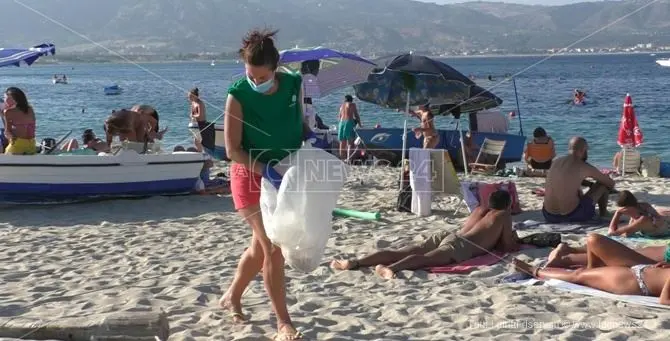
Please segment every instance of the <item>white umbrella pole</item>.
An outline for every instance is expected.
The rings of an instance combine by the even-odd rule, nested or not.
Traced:
[[[626,147],[625,145],[622,149],[622,160],[620,165],[622,176],[622,178],[625,178],[625,173],[626,169],[625,164],[626,166]]]
[[[464,139],[461,127],[460,126],[460,117],[458,121],[459,122],[458,127],[459,134],[460,138],[460,142],[462,155],[464,167],[464,173],[467,178],[468,174],[468,166],[466,153]]]
[[[404,170],[405,153],[407,148],[406,149],[407,135],[407,117],[405,117],[403,130],[402,143],[401,157],[400,184],[400,190],[402,190]],[[406,106],[405,115],[409,115],[410,99],[410,91],[408,91],[407,94],[407,99]]]

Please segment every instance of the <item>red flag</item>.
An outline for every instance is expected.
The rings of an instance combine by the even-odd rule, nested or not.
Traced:
[[[621,146],[628,146],[637,147],[643,143],[643,136],[635,115],[630,94],[627,94],[625,99],[621,121],[619,129],[617,143]]]

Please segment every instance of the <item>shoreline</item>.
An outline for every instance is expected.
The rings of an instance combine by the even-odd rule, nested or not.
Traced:
[[[661,51],[659,52],[606,52],[584,53],[539,53],[517,54],[488,54],[466,55],[427,55],[428,57],[436,59],[468,59],[491,58],[516,58],[539,57],[578,57],[583,56],[587,57],[596,56],[625,55],[634,55],[655,54],[659,59],[663,55],[670,55],[670,51]],[[218,64],[235,64],[239,60],[235,58],[231,59],[167,59],[145,60],[134,60],[130,58],[127,60],[97,60],[92,55],[91,60],[82,60],[70,61],[48,60],[40,59],[33,66],[68,64],[146,64],[185,63],[209,63],[213,60]],[[381,57],[376,57],[364,56],[371,60],[377,59]]]

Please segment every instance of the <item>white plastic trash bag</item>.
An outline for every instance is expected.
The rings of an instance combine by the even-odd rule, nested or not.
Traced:
[[[277,171],[284,174],[280,189],[276,190],[270,182],[263,178],[261,189],[261,212],[266,233],[271,241],[280,247],[286,261],[292,268],[305,272],[310,272],[317,268],[323,256],[327,242],[332,231],[332,212],[335,207],[346,178],[346,168],[344,163],[334,156],[321,149],[314,148],[306,142],[303,147],[283,160],[275,167]]]

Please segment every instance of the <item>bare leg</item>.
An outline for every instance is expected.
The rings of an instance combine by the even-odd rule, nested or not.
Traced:
[[[549,255],[547,260],[546,267],[563,267],[567,268],[573,266],[578,266],[582,267],[587,265],[587,259],[586,248],[584,247],[577,248],[571,247],[564,243],[560,243]]]
[[[607,215],[607,204],[609,196],[609,189],[605,186],[599,183],[595,183],[585,195],[592,198],[594,202],[597,202],[600,216],[602,217]]]
[[[587,263],[588,268],[607,266],[631,267],[638,264],[654,264],[655,261],[637,252],[614,240],[604,236],[596,234],[589,234],[586,241],[588,262]]]
[[[333,260],[331,263],[331,268],[338,270],[351,270],[360,267],[367,267],[379,265],[386,265],[391,264],[411,255],[416,254],[422,254],[425,250],[419,246],[412,246],[397,250],[385,250],[376,252],[356,260]]]
[[[393,278],[398,271],[407,270],[416,270],[453,263],[453,256],[451,250],[442,250],[439,249],[429,252],[424,255],[410,255],[395,263],[388,266],[378,265],[375,270],[378,275],[387,279]]]
[[[579,269],[575,271],[571,271],[564,269],[539,269],[517,259],[512,262],[518,271],[531,274],[535,277],[546,279],[556,279],[586,286],[616,294],[623,294],[640,295],[641,293],[635,277],[633,273],[629,267],[616,267],[612,266],[588,269]]]
[[[202,143],[198,139],[194,139],[194,144],[197,151],[198,152],[203,152],[203,147]]]
[[[242,314],[241,299],[243,294],[250,282],[260,271],[264,262],[264,256],[262,248],[257,238],[257,236],[253,235],[250,247],[245,250],[241,258],[231,285],[227,291],[220,300],[219,303],[222,308],[230,310],[233,315],[233,321],[237,323],[245,321]],[[238,211],[240,214],[250,225],[259,223],[252,217],[257,216],[260,218],[259,208],[257,207]]]
[[[340,159],[345,160],[345,153],[347,146],[347,141],[345,140],[339,142],[339,155]]]
[[[280,335],[294,335],[298,333],[293,326],[287,309],[286,302],[284,259],[281,253],[281,248],[275,247],[271,250],[266,250],[261,247],[258,241],[256,242],[262,251],[262,262],[250,263],[248,269],[243,268],[244,265],[241,260],[238,270],[243,274],[236,275],[236,280],[228,291],[236,294],[243,291],[246,287],[251,279],[262,267],[264,283],[277,319],[277,327]],[[257,205],[246,209],[239,210],[240,215],[251,225],[254,230],[263,229],[262,217],[260,213],[260,206]],[[232,306],[232,297],[230,300]]]
[[[79,149],[79,145],[77,140],[76,139],[72,139],[66,143],[64,147],[60,149],[69,152],[73,151],[74,150]]]

